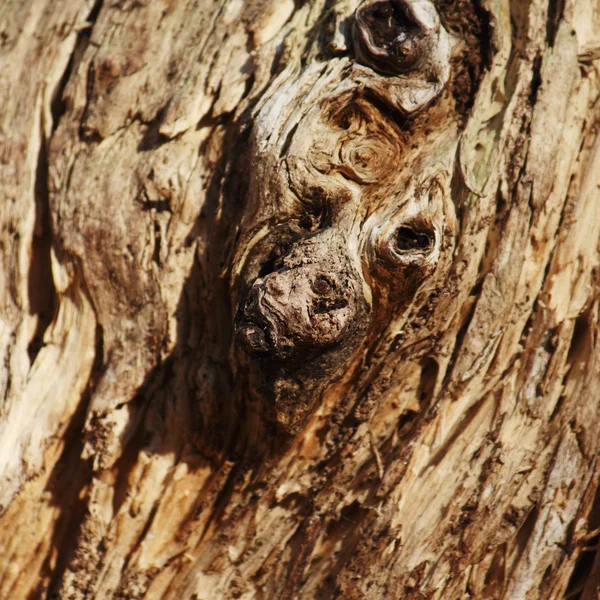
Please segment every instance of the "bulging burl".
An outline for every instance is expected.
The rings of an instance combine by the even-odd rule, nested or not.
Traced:
[[[274,360],[291,360],[320,353],[341,343],[356,331],[358,322],[364,319],[366,308],[361,277],[353,266],[342,238],[335,229],[326,229],[297,242],[289,253],[278,260],[273,266],[273,271],[256,279],[240,304],[237,317],[237,341],[249,354]]]
[[[436,185],[444,166],[437,158],[431,163],[416,144],[408,144],[410,132],[396,122],[397,113],[387,110],[351,78],[364,75],[372,85],[385,78],[409,93],[417,89],[399,77],[383,78],[362,66],[352,65],[342,89],[332,88],[327,96],[314,97],[311,109],[290,117],[279,104],[264,105],[239,163],[239,192],[244,198],[244,208],[235,237],[230,286],[234,314],[231,353],[234,375],[240,383],[240,400],[253,421],[270,423],[278,433],[294,435],[329,388],[362,371],[371,359],[370,348],[399,333],[404,316],[428,276],[436,269],[440,252],[447,183]],[[295,95],[301,88],[311,93],[313,75],[305,73],[306,84],[289,90]],[[409,35],[418,36],[420,31],[415,24]]]

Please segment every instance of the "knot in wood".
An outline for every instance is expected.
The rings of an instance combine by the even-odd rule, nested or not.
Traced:
[[[418,68],[426,57],[428,50],[428,39],[432,23],[422,22],[413,7],[413,3],[405,0],[374,0],[363,4],[356,10],[353,32],[356,56],[358,61],[381,73],[392,75],[404,74]]]
[[[236,336],[239,344],[248,354],[279,359],[310,354],[314,351],[333,347],[341,343],[352,330],[357,321],[364,311],[360,276],[352,266],[351,261],[341,242],[328,230],[298,242],[275,270],[256,279],[239,305],[236,323]]]
[[[359,183],[374,183],[385,177],[393,170],[393,166],[399,159],[400,149],[397,141],[379,132],[369,132],[367,133],[351,134],[341,140],[339,148],[339,171],[348,178]]]
[[[378,231],[378,239],[376,243],[378,256],[392,269],[411,265],[423,267],[431,261],[438,247],[438,236],[434,225],[428,218],[415,217],[396,225],[389,224]]]
[[[356,9],[352,32],[356,62],[357,79],[372,93],[398,110],[410,114],[422,109],[430,103],[443,89],[450,77],[450,58],[457,40],[444,29],[434,4],[429,0],[368,0]]]

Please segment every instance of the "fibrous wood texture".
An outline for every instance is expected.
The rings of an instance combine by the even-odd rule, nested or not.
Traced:
[[[0,245],[2,309],[0,315],[0,598],[346,599],[596,599],[600,585],[599,525],[600,351],[598,336],[600,209],[599,71],[600,7],[594,0],[338,0],[204,0],[160,1],[5,0],[0,6]]]

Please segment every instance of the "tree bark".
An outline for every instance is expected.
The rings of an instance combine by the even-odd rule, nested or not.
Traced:
[[[0,316],[0,597],[82,599],[548,599],[599,598],[600,288],[600,6],[593,0],[309,0],[181,0],[5,0],[0,6],[0,245],[2,310]]]

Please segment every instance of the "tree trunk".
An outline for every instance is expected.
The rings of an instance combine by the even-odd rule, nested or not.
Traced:
[[[0,375],[0,597],[4,599],[448,599],[597,599],[600,588],[600,435],[600,344],[598,334],[600,263],[600,6],[593,0],[247,0],[4,0],[0,6],[0,249],[1,270]]]

